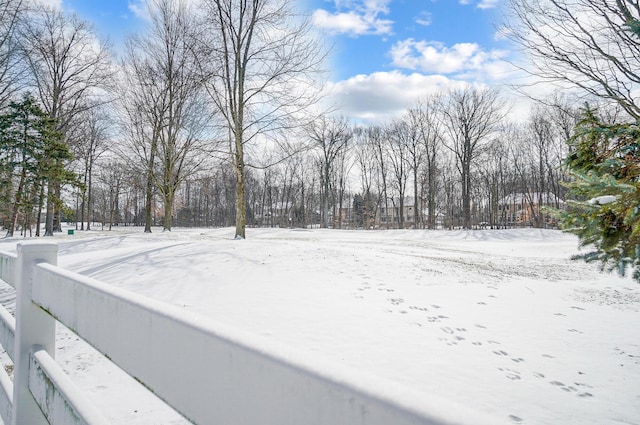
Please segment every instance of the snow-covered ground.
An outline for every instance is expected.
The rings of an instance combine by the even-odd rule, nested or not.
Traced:
[[[569,260],[577,251],[577,238],[557,231],[528,229],[471,231],[368,231],[247,229],[248,240],[232,240],[233,229],[176,229],[172,232],[147,234],[128,228],[105,232],[79,232],[55,236],[59,244],[59,265],[103,281],[199,313],[322,359],[396,382],[422,392],[450,399],[495,418],[495,423],[554,424],[640,424],[640,284],[598,271],[597,266]],[[115,424],[177,424],[186,423],[67,330],[59,328],[56,359]],[[0,250],[13,251],[19,238],[0,240]]]

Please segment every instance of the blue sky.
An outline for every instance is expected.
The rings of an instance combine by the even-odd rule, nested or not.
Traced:
[[[355,75],[401,68],[424,68],[429,72],[441,72],[450,70],[443,67],[436,69],[428,65],[426,60],[406,61],[409,51],[415,56],[428,50],[435,60],[444,59],[447,53],[450,60],[462,60],[464,50],[460,45],[473,43],[487,50],[496,45],[493,21],[496,17],[496,8],[479,8],[480,3],[472,1],[465,4],[455,0],[362,0],[358,1],[332,0],[314,0],[310,2],[314,23],[326,31],[336,44],[335,59],[339,67],[336,71],[336,77],[342,79]]]
[[[383,120],[400,112],[423,96],[466,82],[491,85],[499,85],[508,81],[510,68],[504,60],[512,59],[508,44],[497,35],[502,0],[298,0],[301,9],[309,13],[314,24],[333,47],[328,65],[332,98],[342,109],[344,114],[359,120]],[[126,33],[138,30],[143,27],[144,0],[45,0],[60,4],[65,10],[74,11],[83,18],[94,23],[100,33],[110,38],[117,48]]]

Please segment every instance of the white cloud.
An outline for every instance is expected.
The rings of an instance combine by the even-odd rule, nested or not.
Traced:
[[[365,34],[369,32],[371,27],[369,23],[365,21],[364,17],[352,11],[343,13],[334,13],[332,14],[323,9],[319,9],[313,12],[312,19],[313,24],[319,27],[327,30],[331,33],[336,33],[340,34],[344,33],[361,34]]]
[[[417,41],[412,38],[397,42],[391,49],[389,53],[392,59],[392,65],[404,69],[423,72],[450,75],[467,78],[472,77],[484,79],[501,79],[512,68],[503,60],[509,53],[502,50],[494,50],[488,51],[484,50],[476,43],[458,43],[450,47],[438,42]]]
[[[478,5],[477,7],[481,9],[488,9],[497,7],[500,0],[482,0]]]
[[[415,20],[416,23],[423,26],[427,26],[431,25],[432,21],[432,16],[430,12],[426,11],[422,11],[419,15]]]
[[[427,95],[444,91],[450,88],[462,86],[467,83],[456,81],[440,75],[426,75],[415,73],[407,75],[399,71],[379,72],[368,75],[358,75],[343,81],[329,84],[329,97],[340,107],[340,113],[358,120],[366,122],[378,122],[399,115],[421,98]]]
[[[393,21],[381,18],[380,15],[387,15],[389,11],[388,5],[391,0],[335,0],[336,12],[330,12],[324,9],[318,9],[313,12],[312,17],[313,24],[330,32],[336,34],[348,34],[354,36],[373,34],[392,34]]]
[[[133,0],[128,2],[128,9],[138,18],[146,21],[150,21],[150,17],[147,6],[147,0]]]
[[[480,0],[476,7],[480,9],[489,9],[497,7],[500,0]],[[464,5],[469,5],[473,4],[474,0],[459,0],[459,4]]]

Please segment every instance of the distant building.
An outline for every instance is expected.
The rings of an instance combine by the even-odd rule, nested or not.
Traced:
[[[529,193],[515,193],[501,199],[498,203],[499,214],[496,221],[500,224],[508,226],[523,226],[546,227],[553,227],[557,226],[555,218],[545,212],[543,207],[548,207],[562,209],[565,207],[565,202],[554,194],[550,192],[543,193],[537,192]]]

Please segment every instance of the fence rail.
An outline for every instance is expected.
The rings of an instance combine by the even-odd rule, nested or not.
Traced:
[[[82,394],[54,360],[55,320],[62,323],[195,424],[357,425],[464,424],[497,423],[454,403],[410,390],[330,364],[325,364],[292,350],[167,304],[138,295],[56,266],[58,246],[54,243],[27,242],[18,244],[17,255],[0,252],[0,278],[16,288],[16,318],[0,305],[0,342],[15,363],[13,383],[4,368],[0,368],[0,414],[5,424],[85,424],[100,425],[110,423]]]

